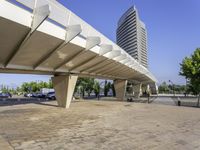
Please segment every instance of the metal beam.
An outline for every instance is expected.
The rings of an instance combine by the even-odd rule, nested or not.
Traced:
[[[110,53],[113,49],[113,46],[111,45],[103,44],[99,46],[101,47],[100,48],[99,55],[102,56],[108,53],[109,51]]]
[[[132,70],[130,68],[124,67],[126,68],[121,68],[117,70],[116,67],[114,70],[116,71],[108,71],[103,74],[107,74],[112,75],[114,74],[119,72],[119,73],[123,71],[124,72],[122,73],[126,73],[124,71],[127,70]],[[109,72],[110,72],[110,73],[109,74]]]
[[[128,74],[124,74],[123,72],[118,73],[120,74],[112,74],[115,75],[122,77],[120,78],[124,78],[128,79],[132,77],[131,75],[127,73]]]
[[[105,69],[97,72],[97,73],[101,72],[101,73],[105,74],[109,72],[113,72],[112,71],[117,69],[120,65],[119,63],[115,63],[117,64],[113,67],[112,68],[110,67],[112,69]],[[113,65],[113,64],[112,63],[112,65]]]
[[[109,60],[110,59],[105,59],[95,64],[91,67],[83,70],[86,71],[90,73],[103,67],[101,66],[104,65],[104,66],[111,63]],[[83,72],[83,71],[82,70],[82,72]]]
[[[85,65],[94,60],[98,57],[100,56],[97,55],[93,57],[89,59],[88,59],[80,64],[80,65],[77,66],[70,70],[78,69],[76,68],[81,67]],[[82,71],[83,70],[79,71],[82,72]]]
[[[94,37],[90,36],[92,37],[87,37],[86,42],[86,50],[92,49],[94,47],[100,44],[101,42],[101,41],[100,37]]]
[[[107,71],[110,71],[113,70],[113,68],[115,68],[117,67],[120,65],[118,62],[112,62],[103,67],[103,68],[100,69],[95,71],[96,73],[104,72],[105,71],[107,72]],[[114,67],[111,68],[111,66],[115,65]],[[116,65],[115,64],[116,64]]]
[[[121,55],[121,51],[119,50],[115,50],[111,51],[108,55],[108,58],[111,59],[112,59]]]
[[[136,64],[134,64],[129,67],[137,71],[140,69],[138,65]]]
[[[71,41],[82,32],[81,25],[77,24],[78,25],[70,25],[66,27],[66,29],[65,42],[68,43]]]
[[[112,59],[119,56],[121,53],[121,51],[117,50],[113,50],[115,51],[111,51],[108,56],[110,58],[107,60]],[[114,61],[116,62],[111,62],[108,64],[103,68],[101,69],[100,67],[92,71],[96,72],[98,69],[99,71],[98,72],[101,72],[102,70],[103,69],[104,70],[108,68],[110,64],[115,64],[118,62]]]
[[[99,37],[88,37],[88,42],[86,44],[86,50],[88,50],[94,47],[99,44],[100,44],[101,41]],[[93,57],[88,59],[83,62],[82,62],[79,64],[75,66],[68,70],[70,71],[74,70],[83,65],[86,63],[88,63],[88,61],[91,61],[98,57],[98,55],[96,55]]]
[[[112,51],[113,48],[112,45],[103,44],[100,46],[100,50],[99,55],[102,56],[106,54],[111,51]],[[105,59],[101,61],[89,66],[89,69],[87,68],[80,71],[81,72],[85,72],[85,71],[95,67],[102,63],[103,62],[107,61],[108,59],[109,58],[105,58]]]
[[[134,71],[133,69],[126,67],[127,68],[123,68],[119,70],[115,70],[117,71],[111,72],[114,74],[118,72],[119,71],[121,72],[122,70],[124,74],[125,73],[129,71],[135,72],[133,73],[135,74],[139,75],[137,74],[141,75],[138,71]]]
[[[76,65],[69,69],[69,71],[75,70],[79,67],[83,65],[88,62],[88,61],[93,60],[97,58],[97,55],[93,56],[93,57],[86,60],[82,62],[81,62],[77,65]]]
[[[122,64],[116,63],[116,65],[110,69],[103,70],[103,74],[109,73],[110,72],[115,71],[120,68],[121,71],[122,67],[121,69]]]
[[[112,45],[101,45],[103,46],[99,46],[101,47],[98,55],[95,56],[86,60],[83,62],[82,62],[78,65],[70,69],[69,71],[77,69],[79,67],[83,66],[88,63],[98,58],[98,57],[103,55],[106,54],[111,51],[111,50],[110,46]]]
[[[147,78],[149,77],[145,75],[147,74],[143,74],[142,73],[141,78]]]
[[[52,50],[44,56],[37,62],[33,65],[33,69],[35,69],[41,65],[43,63],[49,58],[50,58],[50,56],[54,55],[52,54],[66,46],[68,43],[81,33],[82,29],[81,31],[81,26],[79,25],[71,25],[73,26],[69,26],[66,28],[66,32],[65,41],[62,42]]]
[[[124,64],[127,66],[129,66],[134,63],[133,62],[130,58],[130,61]]]
[[[132,78],[138,78],[138,76],[145,76],[137,71],[136,72],[133,76],[132,74]]]
[[[105,78],[113,80],[114,79],[123,79],[125,78],[116,77],[118,76],[114,76],[108,75],[110,76],[106,75],[98,74],[93,74],[86,73],[82,74],[76,74],[82,77],[89,77],[87,76],[92,77],[93,77],[101,79],[105,79]]]
[[[94,47],[100,43],[101,42],[99,37],[88,37],[86,40],[86,47],[84,48],[80,51],[73,55],[70,59],[66,59],[55,67],[54,70],[56,70],[63,66],[64,65],[71,61],[75,58],[85,53],[86,52],[90,49]],[[72,70],[74,69],[70,69],[70,71]],[[74,68],[77,67],[76,65]]]
[[[121,61],[119,61],[123,64],[125,64],[131,61],[131,60],[132,59],[128,58],[126,59],[125,59]]]
[[[121,53],[122,52],[118,50],[114,50],[113,52],[112,50],[108,56],[110,58],[106,59],[106,61],[114,58],[120,55]],[[98,69],[94,69],[91,71],[95,72],[100,69],[102,68],[103,70],[105,67],[104,68],[100,67],[96,68]],[[114,62],[110,62],[110,63],[106,65],[109,65]]]
[[[120,64],[118,61],[115,66],[110,69],[104,69],[103,72],[104,70],[103,74],[106,74],[110,72],[113,72],[114,69],[114,73],[120,70],[124,69],[128,70],[126,69],[130,70],[132,68],[128,68],[128,66],[125,67],[127,68],[119,67],[123,65],[124,64]],[[102,71],[103,70],[99,71],[96,73],[102,72]],[[113,64],[112,63],[112,65],[113,65]],[[109,67],[110,67],[110,66],[109,65]]]
[[[128,78],[131,77],[132,77],[132,76],[135,72],[133,70],[129,69],[123,69],[125,70],[121,70],[119,73],[128,77]]]
[[[96,71],[104,69],[104,67],[113,63],[114,62],[112,62],[108,59],[104,60],[106,61],[102,61],[98,64],[92,69],[87,69],[91,71],[88,72],[92,73],[90,72],[96,72]],[[103,68],[102,66],[103,64]]]
[[[103,71],[106,71],[106,73],[116,69],[117,68],[122,65],[124,65],[119,62],[112,62],[108,64],[103,68],[96,72],[97,73],[99,73]],[[111,68],[109,67],[113,65],[116,64],[115,66],[110,69],[107,68]],[[127,65],[127,67],[128,67],[128,66]]]
[[[101,74],[94,74],[100,76],[104,76],[105,78],[103,79],[108,78],[112,78],[113,80],[116,79],[126,79],[118,76],[105,75]]]
[[[115,58],[114,59],[114,60],[119,61],[121,61],[127,58],[127,55],[125,54],[123,54]]]
[[[36,7],[34,10],[34,14],[32,23],[31,34],[37,30],[37,29],[48,17],[50,15],[51,9],[50,5],[46,4],[48,5],[44,5],[40,7]]]
[[[10,55],[4,64],[5,69],[8,65],[14,58],[19,51],[30,38],[40,25],[47,19],[50,14],[51,9],[49,5],[42,5],[44,6],[34,8],[34,11],[33,18],[30,31],[29,31],[20,43],[14,50]]]
[[[114,72],[114,73],[109,70],[106,72],[111,72],[111,74],[103,74],[103,75],[107,76],[110,75],[115,75],[115,73],[120,73],[120,74],[122,77],[121,73],[122,74],[124,75],[124,74],[128,76],[128,77],[132,77],[134,75],[130,74],[130,72],[137,73],[138,76],[139,73],[140,76],[140,73],[137,72],[139,71],[135,71],[131,68],[128,67],[128,66],[125,68],[119,70],[121,71],[117,70]],[[94,74],[102,74],[101,72],[97,73]],[[121,66],[121,68],[122,68],[122,67]]]

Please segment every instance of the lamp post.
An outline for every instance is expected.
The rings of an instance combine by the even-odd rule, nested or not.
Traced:
[[[174,84],[170,79],[169,82],[170,83],[172,84],[172,88],[174,97],[175,97],[175,93]]]

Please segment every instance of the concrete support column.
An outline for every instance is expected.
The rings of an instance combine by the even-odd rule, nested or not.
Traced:
[[[156,83],[151,83],[150,85],[149,83],[151,94],[158,94],[158,85],[157,87]]]
[[[149,84],[146,85],[146,89],[147,95],[149,93],[150,95],[150,88]]]
[[[142,95],[144,93],[148,94],[150,91],[150,89],[149,84],[146,84],[142,85],[142,93],[141,91]]]
[[[142,84],[140,82],[139,84],[133,85],[133,89],[134,95],[135,98],[139,98],[141,94],[142,90],[142,88],[141,90]]]
[[[63,76],[58,76],[52,77],[53,86],[55,90],[56,97],[58,104],[59,107],[69,108],[73,95],[76,84],[78,77],[79,76],[73,75],[61,75]]]
[[[114,80],[114,86],[116,94],[116,98],[120,100],[124,100],[126,91],[127,80]]]

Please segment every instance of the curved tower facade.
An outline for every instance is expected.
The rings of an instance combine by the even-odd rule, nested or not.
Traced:
[[[139,16],[137,10],[133,5],[132,7],[127,10],[121,17],[118,22],[117,32],[117,44],[122,48],[134,58],[141,64],[145,67],[147,68],[148,67],[147,52],[147,33],[145,25],[139,18]]]

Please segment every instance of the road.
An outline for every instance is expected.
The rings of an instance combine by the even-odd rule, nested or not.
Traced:
[[[170,97],[158,97],[151,103],[156,104],[172,105],[175,106],[176,105],[172,98]]]

